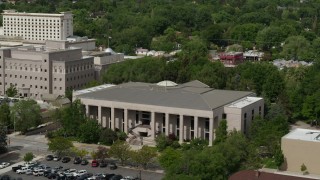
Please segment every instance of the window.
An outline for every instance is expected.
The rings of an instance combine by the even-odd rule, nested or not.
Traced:
[[[222,115],[222,119],[227,119],[227,114],[223,113]]]
[[[140,123],[139,122],[139,111],[136,111],[136,124]]]
[[[205,123],[205,130],[208,131],[209,131],[209,125],[210,127],[209,123],[209,120],[210,119],[206,118]]]
[[[194,130],[194,119],[191,119],[191,128],[190,126],[191,130]]]

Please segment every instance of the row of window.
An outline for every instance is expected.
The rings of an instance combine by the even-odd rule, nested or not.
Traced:
[[[38,26],[40,27],[36,26],[27,26],[23,27],[17,26],[18,27],[14,26],[15,27],[11,26],[10,27],[4,26],[4,31],[15,30],[23,30],[27,32],[40,31],[44,31],[48,32],[48,31],[52,32],[52,31],[56,32],[55,31],[59,32],[60,28],[58,27],[46,27]]]
[[[32,23],[34,22],[30,23],[30,22],[24,24],[23,25],[20,21],[19,24],[12,24],[16,22],[14,22],[4,21],[4,27],[11,26],[19,26],[17,27],[21,26],[25,26],[26,27],[32,25],[32,26],[34,25],[38,26],[36,25],[41,26],[53,26],[60,27],[60,24],[59,23],[55,24],[57,23]]]
[[[62,22],[60,18],[58,19],[59,18],[55,19],[51,19],[35,18],[29,18],[21,17],[23,18],[8,17],[3,17],[4,22],[5,21],[10,21],[8,20],[15,21],[29,21],[34,22],[32,21],[39,22]]]
[[[21,67],[21,65],[19,68],[16,66],[7,66],[7,64],[5,68],[8,70],[12,69],[16,70],[20,69],[18,70],[23,71],[21,70],[26,71],[43,72],[47,72],[47,69],[38,68],[26,67],[28,65],[25,65],[25,67]]]

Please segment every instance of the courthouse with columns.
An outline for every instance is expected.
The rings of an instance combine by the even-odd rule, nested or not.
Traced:
[[[207,85],[199,81],[195,80],[184,84],[177,84],[171,81],[163,81],[156,84],[136,82],[130,82],[118,85],[107,84],[96,87],[74,92],[74,99],[80,99],[82,104],[85,106],[87,116],[93,119],[97,119],[101,126],[122,131],[128,134],[129,139],[143,139],[149,141],[154,141],[155,137],[160,134],[175,134],[180,143],[196,138],[200,138],[208,140],[210,146],[215,137],[215,132],[221,120],[227,119],[228,130],[237,130],[246,134],[252,121],[255,116],[263,116],[264,110],[264,98],[256,97],[255,93],[246,91],[219,90],[211,88]]]

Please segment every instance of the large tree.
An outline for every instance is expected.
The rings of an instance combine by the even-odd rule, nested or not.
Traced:
[[[157,155],[156,149],[152,147],[144,146],[140,149],[132,152],[131,159],[142,168],[145,169],[147,168],[148,164],[152,163],[154,159]]]
[[[17,131],[21,131],[23,133],[27,132],[28,129],[32,127],[37,127],[41,122],[40,106],[38,105],[36,101],[32,100],[20,100],[19,102],[15,103],[13,107],[12,106],[11,116],[12,124],[14,124]]]
[[[1,126],[0,124],[0,154],[7,152],[7,137],[6,132],[7,134],[6,130],[6,127],[5,126]]]
[[[15,97],[18,93],[18,91],[15,86],[11,84],[10,86],[6,91],[6,95],[9,97]]]
[[[97,143],[99,140],[101,132],[101,127],[98,123],[97,120],[89,119],[87,119],[84,123],[80,125],[79,130],[77,133],[80,140],[85,143]]]
[[[71,106],[64,109],[62,113],[62,117],[60,120],[61,124],[65,131],[67,135],[72,136],[77,135],[79,128],[80,127],[82,123],[86,122],[85,112],[84,107],[81,103],[80,100],[74,100],[76,101],[72,102]]]
[[[48,146],[48,150],[53,152],[54,153],[59,156],[69,155],[71,153],[72,147],[74,147],[72,142],[69,140],[65,138],[61,137],[55,137],[57,138],[49,139]]]
[[[125,141],[122,141],[118,140],[111,146],[109,152],[110,156],[115,158],[119,160],[121,164],[123,164],[130,158],[131,154],[131,148],[129,144]]]
[[[8,104],[6,103],[4,103],[0,105],[0,125],[6,126],[9,127],[14,127],[11,125],[10,118],[10,108]]]

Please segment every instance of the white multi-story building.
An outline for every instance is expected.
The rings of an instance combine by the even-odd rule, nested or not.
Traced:
[[[17,12],[14,10],[6,10],[2,13],[3,19],[3,27],[4,35],[14,37],[21,37],[25,40],[35,41],[56,40],[66,40],[68,37],[73,35],[73,17],[71,12],[63,12],[59,14],[37,13],[31,13]]]

